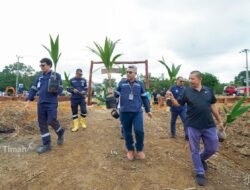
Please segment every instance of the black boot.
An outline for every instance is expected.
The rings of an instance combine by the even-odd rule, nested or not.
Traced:
[[[51,145],[49,144],[47,145],[43,145],[37,148],[36,151],[39,155],[40,154],[47,152],[51,150]]]
[[[201,186],[205,186],[206,181],[205,178],[204,174],[197,174],[196,176],[196,180],[197,184]]]
[[[63,134],[58,135],[57,144],[58,145],[62,145],[64,142],[64,129],[62,133]]]

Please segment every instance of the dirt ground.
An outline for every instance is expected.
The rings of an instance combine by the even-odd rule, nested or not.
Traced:
[[[6,190],[11,189],[31,190],[46,189],[75,190],[73,189],[94,190],[191,190],[197,189],[214,190],[250,190],[250,118],[249,113],[240,120],[235,123],[233,127],[228,130],[229,137],[226,141],[220,144],[220,150],[208,162],[209,169],[206,174],[207,184],[204,188],[197,186],[194,180],[194,174],[188,144],[184,139],[182,126],[178,119],[177,130],[177,138],[172,140],[169,136],[169,113],[166,108],[159,109],[155,106],[152,110],[154,118],[150,119],[145,115],[145,147],[146,159],[142,161],[136,160],[131,162],[126,159],[126,150],[124,144],[124,140],[120,140],[120,133],[119,122],[111,117],[110,111],[97,107],[88,107],[87,130],[80,129],[77,133],[73,133],[69,130],[72,126],[71,113],[69,102],[61,102],[59,105],[59,119],[62,125],[66,129],[65,138],[65,144],[62,146],[56,146],[56,136],[50,127],[53,145],[52,150],[48,153],[39,155],[33,151],[41,142],[36,119],[36,102],[32,103],[29,110],[24,110],[24,102],[20,101],[4,101],[0,103],[0,129],[14,129],[16,132],[8,134],[0,133],[0,189]]]

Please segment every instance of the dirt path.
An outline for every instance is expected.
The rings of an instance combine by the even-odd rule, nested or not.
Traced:
[[[89,113],[87,121],[88,128],[85,130],[80,130],[76,133],[71,133],[70,130],[71,125],[69,103],[61,103],[59,112],[62,125],[66,128],[65,139],[65,144],[59,148],[55,143],[56,135],[52,136],[53,144],[53,148],[51,152],[41,155],[34,153],[33,148],[40,143],[39,133],[38,129],[34,129],[33,134],[21,134],[13,137],[0,139],[1,153],[0,176],[0,189],[56,189],[65,190],[72,189],[95,190],[171,190],[196,189],[219,190],[250,190],[250,162],[249,156],[240,156],[235,152],[223,144],[220,152],[215,155],[208,163],[209,169],[206,175],[208,182],[206,188],[200,188],[195,184],[193,170],[188,145],[184,140],[182,129],[178,123],[178,135],[177,139],[172,139],[168,137],[167,121],[169,121],[168,115],[165,110],[154,110],[154,118],[151,120],[145,117],[145,150],[147,158],[143,161],[136,160],[132,162],[126,159],[126,151],[124,145],[124,141],[119,138],[120,136],[119,122],[111,118],[109,111],[89,108]],[[11,149],[14,147],[30,147],[26,153],[23,149],[20,153]],[[33,120],[28,122],[36,126],[34,119],[34,114],[28,114],[27,118],[32,118]],[[29,111],[30,113],[36,110],[34,103]]]

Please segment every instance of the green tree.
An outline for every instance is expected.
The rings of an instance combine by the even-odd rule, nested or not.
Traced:
[[[170,80],[166,79],[162,79],[162,77],[156,77],[149,75],[150,77],[149,76],[149,81],[150,85],[149,90],[151,93],[155,90],[159,92],[160,90],[165,89],[169,89],[172,84],[172,82]],[[146,83],[146,79],[145,75],[140,74],[138,78],[145,83]]]
[[[223,94],[224,88],[224,87],[228,85],[224,83],[218,83],[214,88],[214,92],[217,94]]]
[[[246,79],[246,71],[241,71],[236,77],[235,75],[234,82],[235,84],[240,86],[244,86],[245,84],[244,80]],[[250,76],[250,71],[248,71],[248,75]]]
[[[219,81],[216,76],[210,73],[203,73],[202,76],[202,84],[210,88],[214,89],[216,85],[217,86],[219,83]]]
[[[5,66],[2,72],[7,73],[12,73],[16,74],[18,71],[19,75],[23,76],[24,75],[29,76],[33,75],[35,71],[30,65],[26,65],[23,63],[13,63],[15,64],[11,64],[7,66]]]
[[[6,72],[0,72],[0,91],[5,91],[5,89],[8,85],[9,86],[15,87],[16,81],[16,75],[14,73]]]
[[[15,63],[4,67],[4,68],[0,74],[0,90],[3,91],[4,91],[7,86],[10,86],[15,87],[16,85],[16,77],[17,71],[18,69],[19,77],[19,83],[24,84],[24,90],[29,90],[30,87],[37,76],[40,72],[35,72],[35,70],[30,66],[23,63]]]
[[[104,86],[100,83],[96,83],[98,84],[95,84],[93,89],[98,97],[101,96],[102,93],[104,89]]]
[[[123,76],[127,74],[127,70],[124,65],[123,63],[122,68],[120,68],[121,76],[121,77],[125,77]]]

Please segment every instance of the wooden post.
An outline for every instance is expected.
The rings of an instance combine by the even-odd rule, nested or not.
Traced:
[[[91,105],[92,90],[92,75],[94,62],[92,61],[91,60],[90,72],[89,76],[89,80],[88,84],[89,82],[88,87],[88,100],[87,104],[90,105]]]
[[[148,60],[145,60],[145,68],[146,82],[146,89],[149,89],[149,79],[148,66]]]

